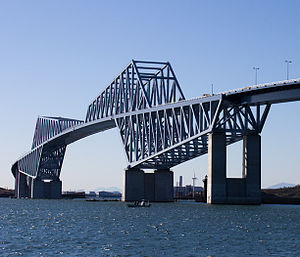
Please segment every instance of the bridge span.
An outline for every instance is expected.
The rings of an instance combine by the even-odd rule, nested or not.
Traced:
[[[31,150],[13,164],[11,170],[15,178],[15,194],[17,198],[23,197],[40,198],[61,198],[62,183],[59,178],[67,145],[88,136],[109,129],[118,127],[128,161],[128,165],[124,172],[123,200],[128,201],[139,200],[144,198],[153,201],[173,201],[173,174],[171,168],[181,163],[208,153],[208,182],[207,203],[225,203],[260,204],[261,174],[261,140],[260,135],[266,120],[272,104],[295,101],[300,101],[300,79],[287,80],[246,87],[212,95],[206,95],[192,99],[186,99],[169,62],[149,62],[132,60],[120,74],[90,103],[84,120],[78,120],[59,117],[38,116]],[[242,179],[226,178],[226,146],[243,139],[243,162]],[[155,171],[151,173],[144,173],[147,169]]]

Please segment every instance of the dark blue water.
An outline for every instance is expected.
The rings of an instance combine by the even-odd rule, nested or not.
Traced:
[[[300,206],[284,205],[238,206],[207,205],[191,202],[182,202],[163,204],[154,204],[149,208],[128,208],[125,203],[117,202],[87,202],[80,200],[42,200],[0,199],[0,256],[300,256]]]

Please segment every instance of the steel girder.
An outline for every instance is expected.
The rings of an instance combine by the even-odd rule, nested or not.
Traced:
[[[138,61],[132,60],[131,62],[117,77],[89,106],[86,116],[85,122],[90,122],[99,119],[122,113],[129,113],[133,111],[149,108],[163,104],[176,102],[185,98],[170,63],[166,62],[154,62]]]
[[[83,121],[77,120],[58,117],[46,117],[42,116],[37,119],[35,131],[33,139],[32,149],[30,153],[26,155],[22,158],[18,160],[16,169],[16,165],[13,170],[14,174],[16,170],[17,170],[27,175],[35,178],[44,179],[49,179],[54,180],[59,178],[64,156],[66,148],[66,145],[62,145],[47,147],[46,148],[44,143],[48,140],[61,133],[65,130],[69,128],[83,123]]]
[[[187,160],[194,158],[204,153],[207,148],[207,134],[212,128],[221,103],[221,95],[206,99],[204,98],[191,101],[184,101],[151,109],[146,112],[138,113],[115,119],[120,130],[120,134],[125,148],[130,167],[149,168],[169,168]]]
[[[271,104],[266,104],[262,105],[258,104],[254,106],[247,105],[249,104],[239,105],[232,103],[224,101],[220,112],[218,116],[214,127],[212,132],[222,132],[226,134],[227,145],[235,142],[241,140],[244,135],[253,133],[256,134],[260,134],[262,130],[266,120],[268,114],[270,110]]]
[[[185,101],[150,109],[146,112],[140,112],[120,118],[116,118],[116,123],[120,130],[120,134],[123,142],[130,167],[143,168],[145,169],[170,168],[186,161],[207,153],[208,149],[208,134],[214,132],[221,132],[225,133],[227,146],[242,139],[244,134],[255,133],[260,133],[262,129],[270,109],[270,104],[253,106],[245,105],[239,106],[227,101],[225,95],[217,95],[208,97]]]

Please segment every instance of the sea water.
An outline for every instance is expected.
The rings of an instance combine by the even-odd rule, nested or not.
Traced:
[[[250,206],[220,205],[210,205],[186,201],[170,203],[153,203],[150,208],[128,208],[125,202],[87,202],[83,200],[48,200],[16,199],[0,199],[0,256],[300,256],[300,206],[294,205],[272,205]]]

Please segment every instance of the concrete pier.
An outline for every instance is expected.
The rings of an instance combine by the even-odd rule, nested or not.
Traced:
[[[261,136],[257,134],[250,134],[243,137],[243,176],[246,180],[246,193],[247,201],[258,205],[261,201]]]
[[[18,198],[22,198],[26,197],[36,199],[57,199],[61,198],[62,190],[62,182],[59,180],[47,181],[47,182],[27,176],[24,174],[20,172],[16,172],[15,185],[15,197]]]
[[[140,200],[144,199],[144,171],[139,169],[126,169],[124,173],[123,182],[123,186],[122,201],[133,201]]]
[[[56,180],[47,182],[37,179],[32,179],[31,194],[31,198],[36,199],[57,199],[61,198],[62,190],[62,183],[60,180]]]
[[[145,199],[154,202],[168,202],[173,201],[173,172],[168,169],[159,169],[154,171],[154,173],[146,173],[142,170],[138,169],[127,169],[124,173],[122,201],[135,201]]]
[[[15,197],[17,198],[30,197],[30,184],[28,184],[28,180],[26,175],[18,171],[16,172],[15,185]]]
[[[33,179],[32,181],[31,194],[31,198],[35,199],[38,198],[38,199],[41,198],[45,198],[45,194],[44,192],[45,186],[45,182],[42,181],[37,179]]]
[[[154,174],[155,178],[155,201],[160,202],[169,202],[173,201],[173,172],[168,169],[157,169],[159,170],[155,170]]]
[[[144,173],[144,199],[146,199],[153,202],[156,200],[155,181],[155,174],[153,173]]]
[[[18,192],[20,191],[19,188],[19,184],[20,176],[18,171],[16,171],[15,174],[15,198],[19,198],[20,193]]]
[[[207,192],[207,203],[225,203],[227,199],[226,198],[227,194],[226,193],[226,140],[225,133],[210,133],[208,140],[208,169]]]
[[[58,199],[62,197],[62,181],[60,180],[54,180],[49,182],[50,184],[50,192],[49,196],[50,194],[50,199]]]
[[[208,162],[209,169],[208,169],[207,192],[207,203],[212,204],[260,204],[261,200],[261,139],[259,134],[251,134],[243,136],[243,163],[242,178],[226,178],[226,140],[225,133],[213,133],[209,135],[208,158]]]

